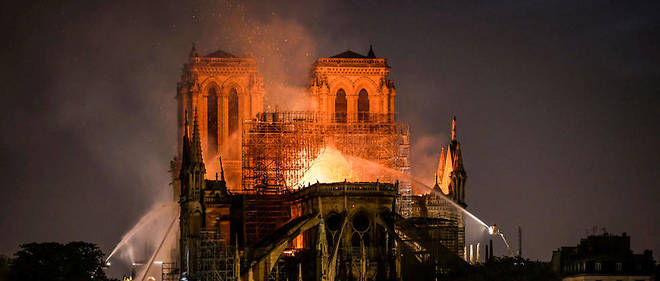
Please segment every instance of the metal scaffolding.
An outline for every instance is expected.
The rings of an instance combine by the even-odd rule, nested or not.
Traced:
[[[358,118],[338,118],[334,116],[327,116],[312,112],[271,112],[269,113],[260,113],[254,120],[244,121],[242,143],[242,187],[244,192],[253,192],[263,194],[282,194],[299,188],[298,184],[315,159],[326,146],[331,145],[344,154],[367,160],[408,175],[410,174],[409,156],[410,152],[409,129],[407,125],[396,121],[394,114],[363,114]],[[411,203],[410,198],[412,194],[410,180],[400,179],[399,212],[405,216],[409,215]],[[396,177],[390,174],[384,173],[377,179],[388,182],[394,182]]]
[[[222,241],[220,234],[214,231],[202,231],[200,234],[200,255],[198,256],[200,269],[197,276],[195,276],[198,280],[215,281],[231,281],[236,280],[234,272],[235,252],[231,247],[225,245]]]
[[[287,196],[270,195],[262,194],[255,195],[253,194],[246,194],[244,197],[244,217],[245,235],[246,245],[253,246],[262,239],[269,236],[279,227],[291,218],[290,204]]]
[[[275,113],[260,113],[256,120],[245,121],[244,126],[242,148],[242,186],[244,191],[256,191],[260,193],[279,194],[287,191],[293,188],[293,184],[297,182],[309,168],[311,163],[318,155],[323,146],[323,137],[319,123],[318,115],[312,113],[292,112],[279,112]]]

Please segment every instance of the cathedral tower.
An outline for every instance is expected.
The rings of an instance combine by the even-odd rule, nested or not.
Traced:
[[[312,71],[309,91],[314,100],[315,109],[324,116],[336,122],[344,122],[367,121],[376,115],[387,116],[395,112],[394,99],[396,93],[393,81],[389,79],[389,66],[386,58],[377,58],[371,46],[367,56],[356,53],[349,50],[328,58],[320,58],[314,63]]]
[[[318,58],[312,67],[308,92],[313,100],[314,108],[323,122],[335,129],[342,128],[335,136],[332,142],[342,153],[368,160],[409,175],[410,171],[409,156],[410,151],[409,128],[397,122],[395,116],[396,111],[395,102],[396,91],[393,80],[389,79],[390,67],[386,58],[377,57],[371,46],[366,56],[349,50],[327,58]],[[397,202],[398,210],[404,217],[409,216],[411,211],[412,183],[407,179],[400,179],[399,188],[400,196]],[[384,181],[395,181],[391,175],[380,175]],[[326,129],[329,133],[334,129]]]
[[[201,57],[193,44],[188,61],[183,67],[183,73],[177,86],[178,120],[178,136],[183,134],[184,113],[198,109],[200,139],[204,158],[209,159],[217,159],[218,154],[222,155],[226,166],[227,179],[232,186],[240,186],[241,152],[241,136],[243,120],[250,119],[263,110],[263,97],[265,92],[263,88],[263,80],[259,74],[255,60],[251,58],[238,57],[220,50]],[[216,163],[212,160],[209,164],[207,176],[212,179],[215,174],[220,172]],[[182,159],[180,150],[178,159]],[[180,142],[177,147],[183,147]]]

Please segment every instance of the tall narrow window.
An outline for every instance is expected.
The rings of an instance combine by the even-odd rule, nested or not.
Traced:
[[[239,106],[238,97],[236,89],[231,89],[229,94],[228,101],[228,127],[229,135],[231,135],[237,131],[239,126]]]
[[[347,118],[347,101],[345,92],[343,89],[339,89],[336,96],[335,101],[335,118],[336,122],[343,123],[345,123]]]
[[[211,88],[208,93],[207,102],[207,128],[208,136],[207,140],[209,157],[213,157],[217,154],[218,146],[218,98],[217,93],[215,88]]]
[[[358,116],[358,121],[362,122],[367,121],[368,121],[369,117],[369,99],[367,91],[363,89],[359,92],[357,108]]]

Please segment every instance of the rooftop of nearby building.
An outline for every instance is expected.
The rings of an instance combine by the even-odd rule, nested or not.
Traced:
[[[615,275],[638,274],[646,274],[652,271],[655,264],[651,251],[647,250],[642,254],[634,254],[630,247],[630,237],[625,233],[619,235],[611,234],[606,232],[599,235],[590,235],[586,238],[581,239],[579,244],[575,246],[562,247],[553,252],[552,260],[553,268],[558,272],[564,275],[589,275],[597,274],[601,275],[606,274]]]

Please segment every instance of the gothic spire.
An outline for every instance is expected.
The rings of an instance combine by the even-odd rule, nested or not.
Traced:
[[[221,156],[219,156],[219,161],[221,176],[221,181],[225,181],[224,169],[223,168]]]
[[[201,163],[203,166],[202,152],[200,136],[199,132],[198,119],[197,110],[195,107],[193,124],[192,145],[191,150],[193,159],[191,160],[198,164]]]
[[[190,163],[191,159],[191,154],[189,134],[189,129],[188,114],[185,110],[184,117],[184,130],[182,146],[181,159],[180,177],[182,180]]]
[[[457,143],[456,147],[456,151],[454,161],[454,170],[457,171],[462,171],[464,170],[463,163],[462,154],[460,146],[460,143]]]
[[[440,159],[439,160],[436,175],[436,182],[438,177],[440,178],[440,183],[442,183],[442,178],[444,175],[445,166],[446,160],[445,148],[444,145],[441,149]]]
[[[376,58],[375,53],[374,53],[372,45],[370,43],[370,45],[367,57],[370,58]]]
[[[239,251],[238,238],[238,234],[236,234],[235,237],[235,243],[234,262],[234,279],[240,281],[240,270],[241,272],[240,265],[240,260],[241,262]]]
[[[184,139],[188,140],[189,136],[189,127],[188,115],[187,110],[185,110],[184,117]]]
[[[456,118],[454,115],[452,122],[452,129],[451,134],[452,132],[451,139],[452,141],[456,141]]]
[[[195,43],[193,41],[192,46],[189,56],[191,58],[195,57],[199,57],[199,54],[197,50],[196,49]]]
[[[316,247],[317,253],[317,269],[318,270],[317,274],[320,278],[320,280],[327,280],[329,260],[327,238],[325,230],[325,225],[323,217],[323,210],[322,201],[321,197],[318,197],[319,218],[318,231],[318,239]]]

